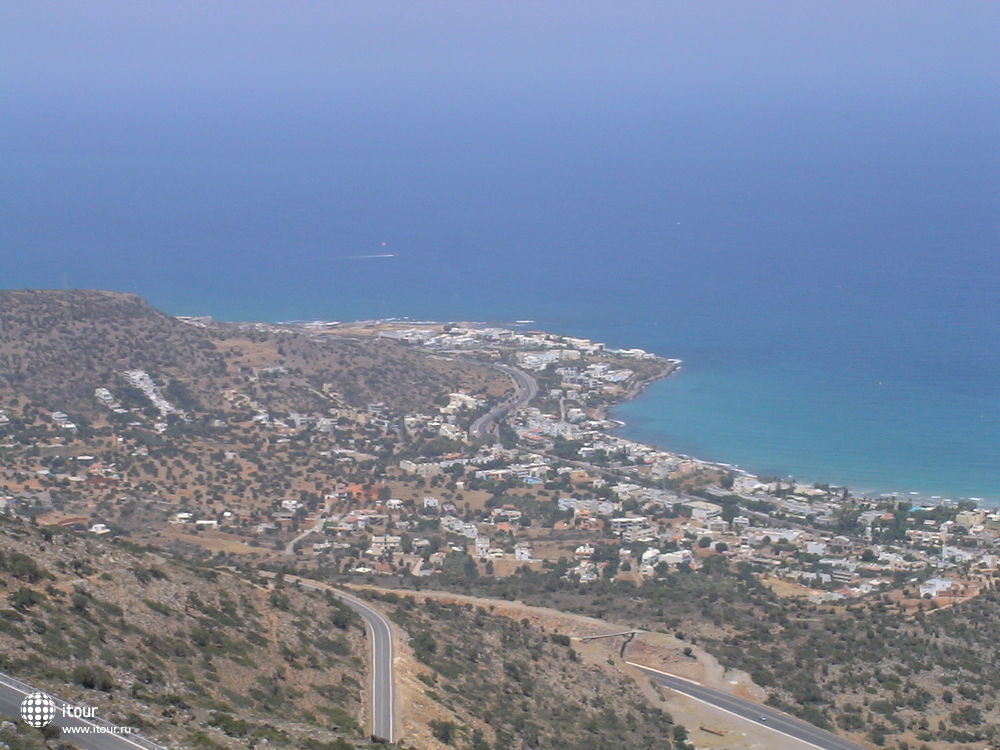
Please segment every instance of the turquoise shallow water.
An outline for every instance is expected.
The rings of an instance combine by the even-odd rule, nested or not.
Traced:
[[[115,16],[115,29],[83,6],[33,18],[33,4],[10,19],[18,74],[0,80],[5,150],[0,185],[0,285],[97,287],[139,292],[167,312],[209,314],[225,319],[348,319],[389,316],[442,319],[537,320],[539,326],[684,358],[684,370],[618,410],[626,435],[759,472],[872,489],[1000,499],[1000,212],[997,201],[1000,68],[988,23],[943,8],[885,15],[869,3],[836,4],[820,20],[794,3],[782,4],[782,25],[734,2],[726,13],[659,2],[632,18],[595,5],[589,15],[547,16],[538,5],[466,7],[459,15],[401,5],[393,12],[419,15],[397,36],[373,3],[340,8],[338,18],[271,17],[252,3],[240,35],[211,10],[139,10]],[[507,13],[542,14],[513,24],[491,18]],[[996,3],[975,7],[996,21]],[[496,33],[524,52],[513,58]],[[284,53],[260,57],[259,44]]]
[[[996,505],[996,450],[988,443],[997,426],[989,424],[981,401],[951,391],[947,398],[934,397],[935,383],[857,382],[873,374],[841,372],[835,376],[859,378],[825,388],[804,388],[787,372],[741,362],[713,369],[693,364],[668,381],[652,385],[643,396],[614,410],[614,416],[627,422],[623,436],[668,446],[691,455],[738,465],[759,474],[850,485],[854,490],[914,492],[951,498],[982,497]],[[910,409],[934,399],[946,403],[947,419],[937,418],[933,408]]]

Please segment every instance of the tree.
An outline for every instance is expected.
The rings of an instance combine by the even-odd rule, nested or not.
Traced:
[[[31,589],[21,587],[7,597],[15,609],[22,612],[26,611],[42,600],[42,596],[37,592]]]
[[[440,741],[449,745],[453,743],[456,727],[455,722],[436,720],[429,721],[429,723],[433,736]]]
[[[79,665],[72,671],[72,677],[73,681],[88,689],[95,689],[110,693],[114,686],[114,682],[110,674],[102,668],[89,665]]]

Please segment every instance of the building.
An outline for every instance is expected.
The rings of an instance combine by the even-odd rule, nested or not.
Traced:
[[[693,519],[699,521],[706,522],[721,515],[722,511],[722,506],[712,503],[704,501],[690,501],[685,503],[691,510]]]
[[[919,585],[919,593],[922,598],[934,598],[949,593],[957,586],[956,582],[948,579],[940,578],[932,578]]]

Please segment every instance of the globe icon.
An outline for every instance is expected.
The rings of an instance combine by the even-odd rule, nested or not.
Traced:
[[[29,726],[40,729],[48,725],[53,719],[55,715],[55,706],[51,698],[45,694],[40,692],[30,693],[22,702],[20,709],[21,717]]]

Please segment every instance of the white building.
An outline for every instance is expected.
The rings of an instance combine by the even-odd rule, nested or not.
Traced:
[[[704,501],[690,501],[685,504],[692,510],[692,518],[699,521],[706,522],[721,515],[722,511],[722,506],[712,503]]]
[[[955,586],[955,582],[951,580],[942,578],[930,578],[919,586],[919,592],[921,597],[929,597],[933,598],[941,595],[949,591]]]

